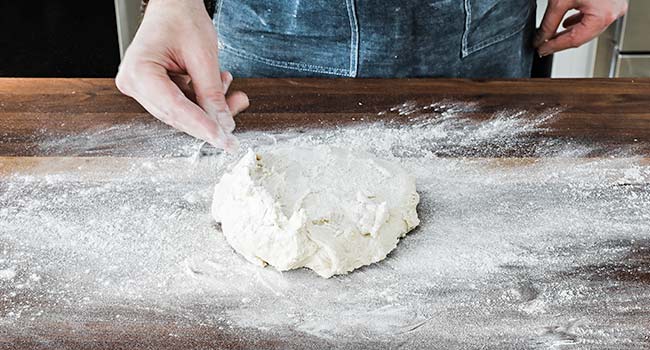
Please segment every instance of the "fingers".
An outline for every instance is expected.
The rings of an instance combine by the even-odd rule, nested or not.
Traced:
[[[191,81],[189,76],[182,74],[169,74],[170,79],[174,82],[189,100],[196,102],[196,97],[191,85]]]
[[[553,37],[554,37],[564,16],[570,9],[574,8],[578,5],[575,0],[549,0],[549,3],[540,26],[533,43],[534,47],[538,48]]]
[[[237,115],[244,110],[249,107],[249,101],[248,96],[244,93],[240,91],[236,91],[226,98],[228,106],[233,116]],[[233,79],[232,74],[226,71],[221,73],[224,88],[227,92]]]
[[[549,4],[540,28],[535,38],[534,45],[538,50],[540,56],[545,56],[565,49],[578,47],[598,36],[612,23],[627,11],[627,0],[594,1],[576,0],[549,0]],[[561,33],[555,34],[563,17],[570,9],[576,9],[580,11],[564,20],[563,25],[567,29]]]
[[[226,101],[226,92],[219,67],[215,48],[214,52],[209,50],[200,55],[191,56],[188,60],[186,69],[192,80],[193,87],[196,95],[198,104],[203,108],[208,115],[213,118],[220,124],[226,133],[230,133],[235,129],[235,124],[230,110]]]
[[[196,102],[196,96],[189,75],[173,73],[169,73],[170,78],[179,88],[191,101]],[[224,86],[225,94],[227,92],[231,83],[233,79],[232,75],[228,72],[222,72],[221,76]]]
[[[223,85],[224,93],[225,94],[227,94],[228,91],[231,83],[232,83],[233,79],[233,77],[231,73],[227,71],[224,71],[220,73]]]
[[[155,66],[139,67],[137,79],[134,79],[121,71],[116,80],[119,89],[126,94],[134,98],[148,111],[154,116],[164,122],[195,137],[199,138],[208,142],[219,148],[227,149],[237,142],[233,136],[224,132],[215,120],[210,118],[200,107],[190,101],[183,93],[181,89],[170,78],[164,68]]]
[[[241,91],[237,91],[226,98],[227,104],[234,117],[249,106],[249,101],[247,95]],[[171,79],[185,95],[189,99],[194,102],[196,102],[196,97],[192,85],[190,77],[184,74],[170,74]],[[227,93],[233,80],[232,74],[226,71],[221,72],[221,76],[225,92]]]
[[[232,113],[235,115],[239,114],[242,111],[249,107],[249,101],[248,96],[244,93],[240,91],[235,91],[227,98],[227,102]]]
[[[578,12],[568,17],[563,21],[562,25],[564,28],[568,28],[572,26],[581,22],[584,16],[583,13]]]
[[[603,32],[612,21],[599,15],[588,12],[582,12],[581,17],[573,16],[568,18],[570,25],[568,29],[558,34],[550,40],[541,45],[538,49],[540,55],[545,56],[560,51],[571,48],[576,48],[584,44],[593,39]],[[580,18],[579,22],[573,24],[573,22]]]

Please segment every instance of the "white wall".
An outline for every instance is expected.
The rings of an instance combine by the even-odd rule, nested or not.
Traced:
[[[596,51],[597,39],[595,39],[579,48],[563,51],[555,54],[554,59],[552,73],[552,77],[592,77],[593,75],[595,56]],[[547,5],[547,0],[538,0],[537,23],[541,23],[542,18]],[[573,13],[574,12],[570,12],[569,15]]]
[[[120,56],[123,57],[125,50],[131,42],[138,28],[140,17],[140,1],[134,0],[114,0],[116,13],[116,18],[118,33],[118,40],[120,52]]]

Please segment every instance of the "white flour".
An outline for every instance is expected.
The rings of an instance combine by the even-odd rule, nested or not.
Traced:
[[[389,122],[326,130],[270,133],[252,132],[241,134],[242,148],[324,144],[365,149],[384,158],[394,158],[416,176],[420,195],[420,227],[407,236],[385,261],[327,281],[303,270],[281,273],[249,264],[231,250],[209,215],[212,186],[234,156],[216,155],[190,162],[198,143],[159,126],[117,126],[99,133],[42,142],[42,147],[53,155],[66,150],[84,156],[139,140],[138,149],[128,145],[121,155],[138,154],[149,158],[88,158],[84,160],[44,160],[0,178],[0,328],[16,333],[41,319],[55,319],[71,313],[92,319],[90,310],[103,309],[102,317],[136,321],[138,312],[123,315],[113,309],[125,308],[158,315],[172,315],[177,322],[239,332],[251,332],[292,338],[313,337],[313,342],[342,342],[351,346],[366,339],[413,347],[449,346],[472,347],[484,346],[543,347],[570,344],[639,348],[650,327],[647,322],[650,287],[636,276],[649,276],[650,168],[640,157],[622,151],[616,157],[571,159],[593,153],[600,145],[531,140],[546,119],[559,117],[555,111],[533,116],[521,111],[504,111],[480,123],[462,115],[474,107],[469,104],[446,102],[420,107],[410,102],[385,113],[411,118],[411,127]],[[495,155],[507,155],[515,152],[554,158],[490,159]],[[424,118],[421,113],[433,113],[434,118]]]

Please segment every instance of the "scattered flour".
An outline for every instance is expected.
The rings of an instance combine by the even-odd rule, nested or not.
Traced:
[[[136,140],[139,148],[124,148],[122,157],[34,160],[31,165],[0,177],[0,331],[32,332],[37,320],[52,321],[72,313],[87,321],[112,317],[121,322],[146,322],[145,314],[243,335],[262,334],[281,339],[308,340],[323,347],[335,340],[353,347],[361,341],[378,341],[385,346],[476,348],[480,347],[545,348],[566,344],[616,348],[640,348],[648,331],[646,304],[650,304],[649,274],[650,168],[645,159],[626,151],[608,158],[574,158],[593,155],[601,145],[539,137],[546,119],[562,117],[555,111],[534,115],[521,111],[503,111],[482,122],[464,116],[476,105],[446,101],[423,107],[410,102],[382,114],[383,122],[368,116],[368,125],[329,129],[240,134],[242,149],[318,145],[358,148],[401,163],[416,179],[421,200],[418,210],[421,223],[384,262],[325,280],[301,269],[283,273],[253,266],[233,252],[209,214],[212,186],[236,156],[221,154],[190,161],[199,143],[157,126],[116,126],[98,133],[43,141],[40,146],[54,155],[70,152],[84,156]],[[410,120],[407,127],[384,119],[390,115]],[[512,154],[550,157],[492,159]],[[89,310],[102,310],[98,316]]]
[[[0,280],[9,280],[13,279],[16,275],[15,271],[11,268],[7,268],[7,269],[0,270]]]

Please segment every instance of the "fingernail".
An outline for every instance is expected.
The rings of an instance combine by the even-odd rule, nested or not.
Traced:
[[[213,139],[211,140],[207,140],[208,143],[214,147],[220,149],[225,149],[225,144],[223,140],[223,139],[218,137],[218,138]]]
[[[217,148],[223,149],[228,153],[232,154],[237,152],[239,148],[239,140],[233,134],[229,132],[225,132],[224,128],[219,127],[216,132],[216,134],[211,140],[207,140],[210,144]]]
[[[235,128],[235,123],[231,112],[227,104],[222,109],[214,104],[210,104],[206,110],[206,113],[217,122],[222,129],[227,132],[233,132]]]
[[[217,127],[215,131],[215,135],[211,136],[208,140],[205,140],[208,142],[212,145],[216,147],[221,149],[225,148],[225,144],[228,137],[228,136],[224,131],[219,122],[217,120]]]
[[[232,75],[228,75],[224,81],[223,80],[223,85],[224,93],[227,93],[230,86],[233,80]]]
[[[223,148],[227,153],[232,154],[236,153],[239,149],[240,145],[239,141],[234,135],[229,133],[224,141],[224,146]]]
[[[542,58],[551,54],[552,54],[552,51],[545,50],[543,51],[539,51],[539,57]]]
[[[232,133],[234,130],[236,125],[235,124],[234,120],[230,111],[223,111],[217,113],[217,119],[222,128],[228,133]]]

